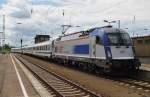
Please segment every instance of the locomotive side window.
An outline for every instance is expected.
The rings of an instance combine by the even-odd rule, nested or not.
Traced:
[[[101,40],[99,36],[96,36],[96,44],[102,44]]]

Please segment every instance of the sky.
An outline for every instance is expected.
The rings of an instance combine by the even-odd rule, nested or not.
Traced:
[[[50,37],[57,37],[62,34],[61,33],[62,29],[61,25],[66,24],[72,25],[74,27],[69,28],[66,33],[71,33],[83,30],[86,30],[94,27],[98,27],[107,25],[109,24],[102,21],[106,20],[111,21],[116,21],[116,23],[112,23],[113,27],[118,27],[118,21],[119,19],[121,23],[120,27],[123,29],[127,30],[127,31],[130,35],[131,36],[137,36],[150,35],[150,4],[150,0],[138,0],[0,0],[0,27],[2,24],[2,15],[6,14],[5,15],[6,25],[6,43],[8,43],[11,45],[15,46],[19,46],[20,44],[20,40],[22,37],[24,45],[33,44],[35,35],[38,34],[47,34],[52,36]],[[63,14],[63,9],[64,11],[64,17]],[[81,27],[76,27],[76,26],[80,26]],[[1,31],[3,29],[1,28],[0,28]]]

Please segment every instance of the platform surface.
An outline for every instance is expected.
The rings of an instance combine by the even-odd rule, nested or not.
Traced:
[[[9,54],[5,54],[5,55],[0,54],[0,97],[25,97],[24,93],[25,93],[29,96],[27,97],[40,97],[39,95],[34,88],[22,70],[19,65],[15,63],[15,65],[13,64],[11,57]],[[19,73],[19,75],[21,80],[19,81],[19,79],[18,75]],[[19,72],[18,73],[17,75],[16,69]],[[15,70],[15,66],[16,66],[16,68]],[[21,88],[24,87],[24,89]],[[21,81],[21,84],[20,82]]]

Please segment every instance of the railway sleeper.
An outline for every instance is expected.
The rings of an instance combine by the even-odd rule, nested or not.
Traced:
[[[56,82],[58,81],[54,82],[50,82],[49,80],[49,83],[54,84],[58,84],[63,85],[61,84],[67,85],[67,83],[61,82]]]
[[[70,88],[75,88],[72,86],[66,86],[62,88],[67,88],[65,89]],[[53,87],[57,88],[61,88],[63,86],[58,85]]]
[[[55,83],[57,84],[54,83],[53,84],[49,84],[55,87],[59,86],[64,87],[70,87],[70,85],[66,84],[59,84]]]
[[[74,94],[70,93],[71,94],[64,94],[65,97],[77,97],[78,96],[79,97],[86,96],[86,94],[82,92],[83,93],[80,93],[76,94],[78,93]]]
[[[67,89],[65,90],[70,89],[74,89],[74,87],[54,87],[58,90],[64,90]]]
[[[49,85],[56,87],[58,86],[61,87],[59,86],[64,87],[72,87],[68,84],[51,84]]]
[[[77,94],[82,92],[79,90],[75,90],[77,91],[58,91],[61,92],[63,94]]]
[[[49,82],[61,82],[63,80],[58,79],[54,78],[56,79],[50,79]],[[48,80],[48,79],[47,78],[47,80]]]
[[[76,91],[78,89],[74,88],[69,89],[65,89],[61,88],[63,89],[56,89],[61,92],[70,91]]]

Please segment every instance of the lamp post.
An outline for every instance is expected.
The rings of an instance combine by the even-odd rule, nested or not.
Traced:
[[[21,53],[23,53],[22,46],[23,48],[22,44],[23,46],[23,39],[21,37],[20,41]],[[16,24],[20,25],[23,23],[19,22]]]
[[[3,52],[5,48],[5,15],[1,16],[3,17],[3,26],[2,27],[3,31],[1,33],[0,31],[1,35],[1,39],[0,37],[2,49]]]
[[[3,32],[0,32],[1,35],[0,34],[1,38],[0,36],[0,49],[2,52],[3,48],[3,44],[2,40],[3,42],[3,37],[1,36],[3,34]]]
[[[20,41],[21,45],[21,53],[23,53],[22,47],[22,43],[23,41],[21,37]]]
[[[146,34],[148,30],[147,28],[144,29],[145,31]]]

